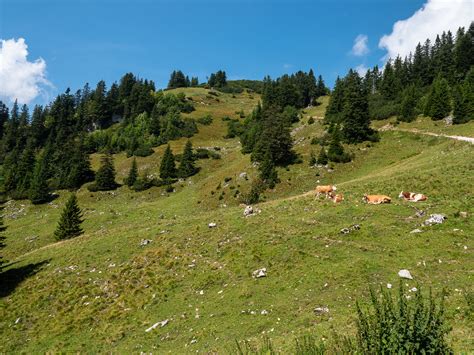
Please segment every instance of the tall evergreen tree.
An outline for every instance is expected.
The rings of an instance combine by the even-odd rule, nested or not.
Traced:
[[[81,209],[79,208],[77,198],[75,194],[72,194],[69,198],[63,210],[58,224],[56,229],[54,233],[55,239],[60,240],[69,239],[81,235],[83,232],[81,225],[83,221],[82,217],[83,217]]]
[[[321,165],[325,165],[328,164],[328,157],[326,151],[324,147],[322,147],[317,159],[317,163]]]
[[[116,172],[114,166],[112,154],[108,153],[102,157],[101,161],[101,165],[95,176],[95,182],[92,188],[98,191],[104,191],[116,189],[117,185],[115,181]]]
[[[48,185],[47,180],[47,166],[44,155],[42,155],[36,161],[30,188],[29,195],[30,199],[33,204],[41,204],[47,202],[50,198],[50,194]]]
[[[138,175],[138,169],[136,159],[135,157],[132,162],[132,164],[125,182],[127,186],[132,187],[135,183],[137,181]]]
[[[184,148],[184,150],[181,159],[180,164],[177,175],[181,178],[186,178],[193,175],[197,172],[197,170],[194,164],[195,160],[194,155],[192,149],[192,144],[190,140],[188,140]]]
[[[84,183],[89,182],[94,180],[94,173],[91,168],[89,155],[86,150],[84,146],[84,138],[81,138],[78,143],[76,143],[70,160],[70,164],[71,168],[67,176],[66,187],[70,189],[77,189],[81,187]]]
[[[403,91],[399,117],[398,116],[398,120],[406,122],[410,122],[414,120],[416,116],[415,112],[415,108],[417,103],[417,99],[416,90],[414,85],[411,85]]]
[[[5,239],[4,232],[6,229],[3,218],[3,210],[4,206],[2,204],[0,207],[0,250],[4,248],[6,246],[4,242]],[[6,262],[3,257],[3,256],[0,255],[0,274],[2,271],[2,267],[5,262]]]
[[[271,149],[269,147],[265,153],[263,160],[259,166],[260,173],[259,177],[269,188],[273,189],[278,181],[279,183],[278,176],[277,171],[276,171],[272,155]]]
[[[370,122],[368,102],[368,94],[363,85],[358,73],[351,69],[345,80],[345,87],[344,104],[342,112],[342,120],[343,124],[342,129],[342,133],[345,141],[349,143],[358,143],[369,139],[373,133],[372,129],[370,127]]]
[[[434,120],[440,120],[448,116],[451,111],[451,99],[449,90],[449,86],[447,80],[440,75],[438,75],[432,85],[428,98],[425,109],[425,115],[430,117]]]
[[[469,121],[474,120],[474,68],[473,66],[466,76],[463,82],[455,87],[454,94],[453,93],[454,100],[454,104],[453,123],[458,124],[465,123]]]
[[[175,158],[173,154],[169,145],[168,145],[164,153],[160,166],[160,177],[165,180],[167,180],[172,179],[177,177],[177,173],[176,169]]]

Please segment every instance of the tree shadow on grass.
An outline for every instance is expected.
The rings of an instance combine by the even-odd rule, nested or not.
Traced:
[[[4,271],[0,272],[0,298],[6,297],[10,295],[23,281],[39,272],[45,264],[49,263],[50,259],[36,263],[34,263],[23,266],[8,269]],[[9,265],[4,266],[8,267]]]

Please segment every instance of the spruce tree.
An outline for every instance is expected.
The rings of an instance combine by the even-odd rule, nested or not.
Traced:
[[[440,120],[448,116],[451,110],[451,107],[449,87],[447,80],[439,75],[438,75],[432,85],[428,98],[425,109],[425,115],[430,117],[434,120]]]
[[[462,124],[474,119],[474,66],[468,73],[462,84],[456,85],[453,95],[454,101],[453,124]]]
[[[332,134],[332,138],[329,147],[327,155],[329,161],[335,162],[338,163],[345,163],[350,161],[351,160],[350,156],[346,153],[345,154],[344,149],[340,141],[340,132],[338,128],[339,127],[335,127]]]
[[[83,222],[81,209],[79,208],[77,198],[75,194],[72,194],[68,200],[63,210],[58,224],[56,229],[54,233],[55,239],[60,240],[69,239],[80,235],[84,232],[81,227],[81,223]]]
[[[32,180],[29,195],[30,200],[34,204],[41,204],[47,202],[50,198],[50,194],[48,185],[47,180],[47,166],[44,155],[36,161]]]
[[[90,163],[89,155],[85,149],[82,139],[74,148],[73,154],[71,158],[71,168],[68,175],[66,179],[66,186],[70,189],[77,189],[81,187],[85,183],[94,180],[94,173],[92,170]]]
[[[415,112],[415,108],[417,103],[416,91],[414,85],[411,85],[405,89],[402,94],[402,100],[400,110],[400,114],[398,118],[399,121],[410,122],[414,120],[416,116]]]
[[[181,178],[186,178],[195,174],[197,170],[194,164],[195,159],[193,154],[191,141],[188,140],[184,148],[184,150],[181,159],[180,165],[178,171],[178,176]]]
[[[6,228],[4,225],[3,214],[3,210],[4,206],[2,204],[0,207],[0,250],[4,248],[5,246],[4,240],[5,240],[4,232]],[[0,273],[2,270],[2,265],[6,262],[0,254]]]
[[[348,143],[359,143],[369,139],[373,133],[372,129],[370,127],[370,122],[368,102],[368,94],[363,85],[358,73],[351,69],[345,79],[344,98],[344,104],[341,117],[343,125],[342,128],[343,139]]]
[[[99,169],[96,174],[95,181],[93,188],[97,191],[104,191],[116,189],[117,185],[115,181],[115,176],[116,174],[113,162],[113,158],[111,154],[107,153],[102,157],[101,161],[101,165]]]
[[[261,163],[259,167],[260,173],[259,177],[270,189],[274,188],[279,181],[277,172],[274,164],[271,150],[268,148]]]
[[[130,187],[132,187],[135,183],[137,181],[138,175],[138,169],[136,159],[134,158],[132,162],[131,169],[130,167],[129,173],[126,179],[125,180],[126,185]]]
[[[317,163],[320,165],[324,165],[328,164],[328,157],[326,151],[324,147],[322,147],[317,159]]]
[[[177,174],[175,160],[175,158],[173,154],[169,145],[168,145],[164,153],[160,166],[160,177],[165,180],[169,180],[175,178],[176,178]]]

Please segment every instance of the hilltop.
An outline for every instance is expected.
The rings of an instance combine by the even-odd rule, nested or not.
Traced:
[[[198,132],[190,138],[195,148],[202,147],[218,153],[222,158],[198,160],[201,172],[174,185],[175,192],[167,192],[164,186],[137,193],[124,186],[110,192],[89,192],[85,185],[77,191],[80,206],[84,211],[84,236],[57,243],[52,234],[69,192],[61,189],[57,198],[48,204],[36,206],[25,200],[9,201],[5,208],[7,273],[9,282],[2,292],[0,326],[4,340],[0,346],[0,352],[90,351],[143,352],[225,352],[234,350],[235,341],[249,340],[258,344],[267,335],[279,351],[289,351],[296,336],[311,332],[319,338],[329,338],[333,328],[342,333],[354,331],[355,299],[367,301],[369,286],[398,285],[397,271],[406,268],[415,276],[407,284],[438,292],[444,287],[448,287],[447,312],[453,328],[449,340],[456,352],[473,350],[474,344],[468,299],[472,299],[473,235],[473,144],[447,138],[422,135],[410,130],[474,137],[474,121],[449,127],[422,117],[409,123],[396,124],[393,118],[373,122],[373,127],[380,128],[390,124],[401,130],[379,130],[380,141],[344,146],[355,158],[351,163],[311,168],[308,163],[311,153],[318,153],[320,147],[311,143],[313,138],[322,136],[326,129],[322,122],[329,99],[328,95],[319,98],[319,105],[302,110],[300,120],[292,126],[293,147],[303,161],[277,170],[281,182],[275,188],[264,192],[256,215],[246,218],[237,193],[247,192],[259,172],[248,155],[242,155],[239,138],[226,139],[228,118],[244,121],[262,97],[256,93],[213,93],[203,88],[179,88],[168,92],[182,93],[193,102],[195,110],[182,116],[195,119],[211,115],[212,124],[197,124]],[[315,199],[312,191],[317,184],[335,184],[346,199],[340,204]],[[157,175],[165,146],[160,145],[148,157],[136,157],[141,172]],[[368,206],[362,203],[361,196],[367,192],[388,194],[394,199],[391,205]],[[114,155],[118,182],[126,177],[133,158],[122,152]],[[396,199],[401,190],[424,192],[430,199],[415,205]],[[448,218],[444,224],[428,227],[419,227],[430,213],[444,213]],[[188,138],[170,141],[173,152],[180,154]],[[267,278],[254,279],[252,271],[267,268]],[[360,230],[341,235],[340,229],[360,224]],[[314,307],[329,307],[329,314],[315,315]],[[99,167],[99,154],[92,154],[92,169]],[[148,327],[165,320],[167,324],[147,332]],[[416,207],[427,214],[416,218]],[[409,233],[418,227],[423,233]],[[468,218],[463,218],[459,212],[467,212]]]

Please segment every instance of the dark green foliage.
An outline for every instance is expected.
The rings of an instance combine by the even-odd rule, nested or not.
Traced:
[[[342,134],[345,141],[349,143],[359,143],[370,139],[374,133],[370,126],[370,120],[368,108],[368,95],[357,72],[350,70],[345,80],[344,86],[345,86],[344,104],[341,116],[342,124]]]
[[[468,73],[466,77],[463,82],[455,87],[453,95],[454,101],[454,106],[453,123],[458,124],[465,123],[471,120],[474,120],[474,66]]]
[[[311,125],[314,124],[315,121],[313,117],[311,117],[309,118],[307,123],[309,124],[307,125]]]
[[[311,167],[317,164],[317,159],[313,151],[311,151],[310,156],[309,162],[309,166]]]
[[[267,185],[260,179],[255,179],[252,183],[249,193],[241,195],[241,202],[246,204],[249,205],[257,203],[260,201],[260,194],[266,189]]]
[[[400,109],[400,113],[398,117],[398,121],[410,122],[414,120],[416,116],[416,112],[417,96],[416,89],[414,85],[409,85],[404,91],[402,95],[402,100]]]
[[[144,191],[154,186],[159,186],[160,184],[159,182],[149,178],[147,173],[145,171],[144,174],[140,177],[136,178],[132,186],[131,187],[135,192]]]
[[[448,81],[444,78],[438,75],[433,84],[427,100],[424,114],[431,117],[434,120],[439,120],[444,118],[448,116],[451,111],[451,99]]]
[[[196,148],[196,152],[194,155],[195,159],[210,159],[208,158],[214,159],[216,160],[221,159],[221,155],[219,153],[203,148],[198,148],[197,150]]]
[[[227,84],[227,76],[225,71],[220,70],[215,73],[211,74],[208,81],[208,85],[212,88],[212,87],[221,88],[225,87]]]
[[[183,153],[181,157],[180,164],[177,174],[178,177],[182,178],[186,178],[195,174],[198,170],[195,166],[194,161],[195,163],[195,158],[193,153],[191,141],[188,140],[184,148],[184,149]]]
[[[241,135],[243,133],[243,129],[242,125],[239,121],[238,119],[229,119],[225,121],[227,121],[227,133],[225,137],[223,138],[229,139],[234,138]]]
[[[259,167],[260,174],[259,177],[270,189],[274,188],[279,181],[277,172],[275,168],[274,162],[270,148],[266,152],[262,161]]]
[[[132,162],[132,164],[127,177],[125,180],[125,184],[130,187],[134,185],[137,180],[138,176],[138,169],[136,159],[134,158]]]
[[[65,207],[62,212],[58,225],[54,233],[55,239],[60,240],[69,239],[81,235],[83,232],[81,225],[83,221],[82,216],[82,212],[78,205],[76,194],[72,194],[66,203]]]
[[[49,201],[50,197],[49,187],[47,181],[47,164],[43,155],[37,159],[35,165],[29,193],[29,198],[33,204],[41,204]]]
[[[160,168],[160,178],[164,180],[166,180],[173,179],[177,177],[177,173],[175,161],[175,158],[173,154],[169,145],[168,145],[165,151],[161,161]]]
[[[378,296],[371,288],[371,311],[365,311],[357,304],[358,319],[357,324],[357,348],[361,353],[370,354],[399,353],[407,353],[448,354],[452,352],[446,341],[446,336],[451,329],[446,322],[444,311],[444,299],[446,294],[443,292],[438,302],[432,295],[431,289],[427,298],[422,293],[420,289],[410,295],[412,299],[408,300],[406,294],[407,290],[400,281],[399,297],[395,302],[390,292],[381,288]]]
[[[70,168],[65,185],[68,189],[77,189],[81,187],[84,183],[89,182],[94,180],[94,173],[91,168],[89,156],[84,146],[82,139],[76,144],[70,161]]]
[[[327,156],[328,160],[337,163],[346,163],[351,161],[351,156],[345,152],[343,147],[341,143],[340,142],[340,134],[338,128],[334,129],[332,135],[332,139],[329,146]]]
[[[317,159],[317,164],[322,165],[327,165],[329,161],[329,159],[327,155],[326,150],[324,147],[322,147]]]
[[[212,124],[213,120],[212,116],[209,114],[203,117],[198,118],[197,121],[200,124],[204,125],[208,125]]]
[[[183,87],[187,87],[190,86],[189,78],[188,81],[182,71],[178,70],[179,71],[173,71],[170,77],[170,79],[168,83],[168,89]]]
[[[95,182],[89,186],[89,191],[105,191],[112,190],[116,189],[118,185],[115,180],[116,173],[114,166],[112,154],[108,153],[103,155],[101,159],[101,165],[95,176]]]

